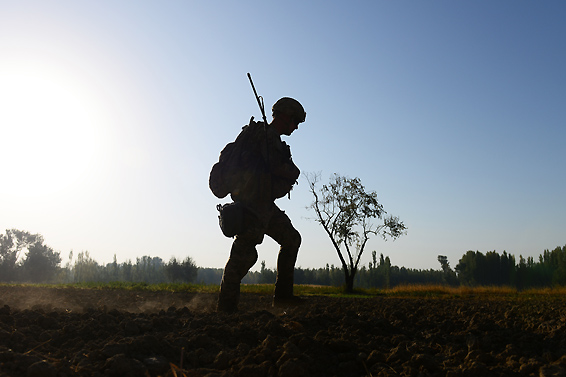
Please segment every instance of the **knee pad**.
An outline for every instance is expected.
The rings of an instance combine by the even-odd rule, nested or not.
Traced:
[[[300,233],[296,230],[287,236],[289,237],[284,241],[286,241],[283,246],[290,249],[298,250],[301,244],[302,239]]]
[[[242,271],[246,268],[246,272],[257,262],[258,256],[255,246],[244,245],[234,242],[232,247],[230,259],[234,260]]]

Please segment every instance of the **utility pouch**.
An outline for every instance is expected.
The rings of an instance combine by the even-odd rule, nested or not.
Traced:
[[[218,204],[216,208],[219,212],[219,224],[223,234],[227,237],[231,238],[240,233],[244,230],[244,215],[246,208],[242,203],[238,202],[235,202],[227,204]]]

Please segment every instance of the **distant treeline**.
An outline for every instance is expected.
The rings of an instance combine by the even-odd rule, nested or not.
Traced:
[[[372,254],[372,262],[358,270],[355,280],[355,286],[363,288],[388,288],[401,285],[416,284],[438,284],[456,286],[508,286],[520,289],[559,286],[566,286],[566,246],[557,247],[551,251],[547,250],[540,254],[537,261],[532,257],[525,258],[519,255],[518,264],[514,255],[508,254],[505,250],[501,255],[495,251],[490,251],[485,254],[479,251],[469,251],[464,254],[454,269],[451,268],[445,256],[438,255],[440,270],[431,269],[427,270],[405,268],[391,265],[390,258],[382,255],[377,259],[375,250]],[[344,274],[342,268],[327,264],[324,268],[312,269],[295,268],[295,283],[339,286],[344,284]],[[276,272],[265,268],[266,263],[262,262],[261,270],[256,272],[249,272],[244,279],[244,283],[252,284],[261,283],[274,283]],[[197,281],[205,283],[214,283],[218,281],[223,269],[199,269]]]
[[[538,261],[532,257],[524,258],[520,256],[517,264],[515,256],[508,254],[504,251],[502,255],[494,251],[485,253],[468,251],[460,260],[456,268],[458,279],[461,284],[473,286],[484,285],[493,285],[498,286],[503,285],[516,287],[520,289],[535,287],[566,286],[566,246],[558,247],[551,251],[546,250],[538,256]]]
[[[136,259],[135,264],[129,260],[123,263],[117,263],[115,254],[113,263],[101,265],[90,256],[88,251],[80,252],[74,259],[72,250],[66,265],[61,268],[61,258],[59,252],[44,244],[44,238],[40,235],[14,229],[11,229],[0,235],[0,282],[56,283],[95,282],[109,282],[114,281],[160,283],[168,282],[173,283],[187,283],[196,281],[198,268],[189,256],[180,261],[173,257],[167,263],[158,257],[143,256]]]
[[[42,236],[12,229],[0,235],[0,282],[60,283],[121,281],[128,282],[165,283],[169,282],[209,284],[220,284],[223,269],[197,267],[190,256],[181,261],[173,257],[167,263],[158,257],[144,256],[136,258],[135,263],[129,260],[118,264],[115,255],[112,263],[100,264],[91,257],[87,251],[78,253],[75,258],[71,252],[67,263],[62,267],[60,253],[45,244]],[[358,270],[355,277],[355,286],[362,288],[387,288],[410,284],[432,284],[478,286],[510,286],[522,289],[533,287],[566,286],[566,246],[544,251],[537,260],[520,256],[517,263],[515,256],[506,253],[469,251],[464,254],[454,269],[451,268],[446,257],[439,255],[440,270],[424,270],[393,266],[389,258],[372,252],[372,261]],[[341,267],[327,264],[324,268],[304,269],[300,267],[295,268],[295,284],[342,286],[345,282],[344,273]],[[276,277],[276,271],[266,268],[264,260],[259,271],[250,271],[243,279],[243,284],[274,284]]]
[[[30,262],[26,259],[20,264],[15,265],[8,274],[2,273],[5,269],[0,266],[0,280],[4,282],[41,283],[55,283],[60,284],[84,282],[145,282],[150,284],[167,283],[191,283],[196,281],[198,268],[189,256],[181,261],[173,257],[167,263],[158,257],[144,256],[137,258],[134,264],[131,260],[118,264],[114,255],[114,262],[102,265],[91,258],[88,252],[81,252],[74,261],[67,263],[64,267],[49,265],[36,265],[34,269],[30,272]]]

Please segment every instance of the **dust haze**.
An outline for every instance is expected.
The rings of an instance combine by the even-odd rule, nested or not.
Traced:
[[[41,309],[48,311],[84,312],[92,309],[97,310],[110,311],[115,310],[133,313],[154,313],[167,310],[173,307],[178,309],[185,307],[192,311],[201,312],[209,312],[215,310],[217,294],[206,293],[131,291],[106,289],[102,290],[96,289],[61,288],[48,288],[25,286],[0,286],[0,307],[6,305],[13,309],[23,310],[28,309]]]

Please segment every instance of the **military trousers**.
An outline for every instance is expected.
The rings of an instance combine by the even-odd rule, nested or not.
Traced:
[[[277,262],[277,273],[274,296],[280,298],[293,297],[293,287],[294,269],[301,241],[300,233],[294,228],[288,216],[274,204],[270,209],[245,226],[247,230],[236,236],[231,248],[230,256],[224,269],[218,301],[218,310],[233,311],[237,309],[240,293],[240,283],[251,267],[257,262],[258,256],[256,246],[262,243],[265,234],[277,242],[280,246]]]

